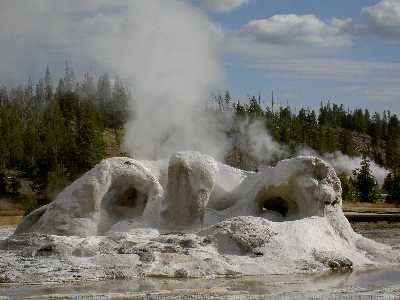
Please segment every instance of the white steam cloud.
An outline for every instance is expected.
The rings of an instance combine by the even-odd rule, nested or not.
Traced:
[[[352,177],[352,171],[361,167],[362,157],[351,157],[342,153],[341,151],[337,151],[333,153],[326,153],[321,156],[316,153],[313,149],[306,148],[298,150],[297,155],[307,155],[318,156],[330,164],[335,169],[338,174],[345,174]],[[375,163],[374,161],[370,159],[370,165],[371,171],[373,175],[376,179],[379,185],[383,185],[384,181],[386,177],[389,173],[389,171]]]
[[[239,130],[238,139],[232,142],[243,152],[250,154],[253,158],[257,160],[261,168],[272,163],[290,156],[290,153],[288,147],[275,141],[265,126],[264,122],[244,120],[239,123]],[[295,155],[315,156],[320,158],[329,163],[335,170],[339,174],[345,174],[349,176],[352,176],[354,170],[361,167],[362,157],[358,156],[352,157],[344,154],[340,151],[320,155],[314,150],[308,147],[303,147],[296,149]],[[386,177],[391,172],[377,164],[371,159],[369,159],[372,174],[376,179],[378,184],[382,186]]]
[[[235,9],[240,7],[241,6],[246,5],[250,3],[250,0],[203,0],[203,5],[209,10],[215,12],[227,12]]]
[[[220,157],[225,142],[215,129],[216,125],[206,117],[205,109],[210,92],[222,83],[222,73],[217,53],[218,43],[222,36],[221,32],[202,14],[184,1],[142,0],[140,1],[122,1],[124,14],[120,15],[117,24],[112,24],[116,19],[101,18],[87,22],[87,33],[99,26],[106,27],[102,34],[89,43],[96,46],[87,53],[106,68],[113,70],[131,83],[135,100],[132,110],[135,118],[126,127],[125,146],[134,158],[149,159],[167,158],[171,153],[180,150],[197,150]]]
[[[89,0],[85,1],[75,0],[37,0],[33,1],[17,0],[1,0],[0,5],[0,37],[2,54],[0,58],[0,82],[16,76],[16,66],[43,65],[68,59],[77,64],[89,65],[95,64],[103,71],[108,71],[120,76],[131,85],[136,104],[131,106],[134,118],[127,126],[125,145],[134,157],[153,159],[164,158],[178,150],[198,150],[221,159],[232,142],[227,139],[224,131],[231,126],[232,119],[229,113],[219,114],[218,118],[206,109],[210,92],[221,86],[223,78],[217,49],[222,38],[222,31],[216,26],[200,11],[191,6],[190,1],[168,0]],[[245,121],[240,126],[239,140],[233,141],[242,151],[246,151],[260,161],[271,161],[288,156],[288,150],[274,141],[261,122],[249,123]],[[337,152],[321,157],[333,165],[337,171],[349,174],[360,166],[361,158],[352,158]],[[244,0],[212,2],[215,9],[225,10],[234,8],[249,2]],[[372,162],[373,173],[381,184],[388,171]],[[308,150],[309,154],[316,154]]]
[[[261,164],[268,164],[275,161],[282,159],[288,156],[288,152],[287,147],[275,141],[266,129],[264,122],[256,120],[257,121],[251,121],[247,119],[240,122],[239,125],[239,131],[238,140],[233,142],[242,152],[250,154],[254,158]]]
[[[43,66],[54,61],[63,62],[66,58],[76,64],[90,65],[95,64],[99,69],[118,75],[131,86],[136,105],[131,105],[134,118],[127,126],[125,145],[133,157],[154,159],[167,157],[171,153],[178,150],[194,149],[220,157],[226,142],[217,122],[213,122],[205,111],[210,92],[223,83],[223,77],[217,51],[219,42],[222,38],[222,31],[216,26],[199,10],[192,7],[189,1],[166,0],[95,0],[80,1],[76,0],[37,0],[33,1],[17,0],[2,0],[0,4],[0,39],[2,43],[2,54],[0,60],[0,79],[13,77],[13,67],[18,60],[24,60],[26,65],[39,64]]]
[[[210,92],[222,83],[222,74],[216,49],[221,35],[217,28],[210,23],[208,19],[190,6],[178,1],[160,1],[152,1],[152,5],[145,4],[134,10],[135,18],[131,27],[129,49],[129,55],[125,61],[132,67],[128,74],[134,83],[134,93],[137,98],[137,104],[135,108],[135,119],[127,125],[125,144],[135,157],[156,159],[168,157],[172,152],[180,150],[197,150],[220,157],[225,145],[223,136],[217,128],[215,123],[207,115],[205,111]]]

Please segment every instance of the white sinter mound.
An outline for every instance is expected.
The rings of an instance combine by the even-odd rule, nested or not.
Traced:
[[[242,274],[248,275],[322,271],[342,269],[347,270],[365,265],[391,264],[400,262],[399,254],[389,247],[367,239],[354,232],[342,211],[341,186],[334,169],[316,157],[300,157],[281,161],[275,166],[258,173],[245,172],[216,162],[212,157],[195,152],[178,152],[168,161],[139,161],[128,158],[111,158],[103,161],[68,187],[51,203],[33,212],[24,219],[13,235],[0,244],[0,273],[7,282],[21,281],[32,282],[55,280],[84,280],[104,278],[127,278],[135,276],[158,276],[185,277]],[[30,257],[30,263],[26,266],[19,262]]]

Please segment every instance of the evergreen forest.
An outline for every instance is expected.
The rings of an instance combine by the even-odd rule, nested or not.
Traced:
[[[66,62],[64,74],[55,86],[49,67],[45,70],[43,78],[36,82],[29,79],[25,84],[15,87],[0,86],[0,195],[12,197],[23,202],[27,212],[52,200],[56,193],[110,154],[107,150],[107,133],[112,135],[116,141],[116,148],[120,147],[121,133],[128,118],[128,103],[132,103],[130,91],[121,80],[105,74],[95,77],[88,73],[84,74],[83,79],[78,81],[71,67]],[[276,142],[286,146],[293,155],[300,146],[310,147],[320,154],[339,151],[349,156],[363,156],[362,165],[349,176],[339,174],[342,183],[344,200],[350,201],[354,200],[371,202],[382,201],[400,204],[400,123],[397,115],[389,111],[373,112],[361,108],[349,109],[344,106],[330,102],[321,103],[318,111],[310,108],[293,109],[289,106],[276,105],[273,100],[252,96],[247,99],[234,100],[228,91],[212,98],[212,113],[232,113],[236,121],[245,120],[262,122]],[[249,157],[249,153],[243,153],[233,145],[230,154],[226,159],[226,163],[238,167],[257,170],[257,166],[243,164],[244,157]],[[378,185],[370,170],[370,160],[391,171],[382,187]],[[226,134],[233,134],[235,128],[226,128]],[[21,194],[24,184],[31,192]]]

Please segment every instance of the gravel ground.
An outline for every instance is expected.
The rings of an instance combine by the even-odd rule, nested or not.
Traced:
[[[378,242],[390,245],[396,249],[400,249],[400,223],[376,222],[378,223],[356,223],[352,224],[353,229],[357,232],[368,238],[372,239]]]

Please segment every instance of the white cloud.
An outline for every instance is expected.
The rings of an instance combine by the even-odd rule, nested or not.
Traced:
[[[209,10],[213,12],[227,12],[249,3],[251,1],[249,0],[203,0],[203,5]]]
[[[322,48],[339,48],[351,46],[351,40],[350,35],[352,24],[350,19],[344,20],[335,18],[326,23],[314,15],[300,15],[291,14],[287,15],[275,15],[267,19],[263,19],[253,20],[247,23],[240,31],[242,35],[247,36],[260,43],[264,43],[273,45],[294,46],[308,46]]]
[[[270,60],[266,59],[263,62],[257,61],[253,63],[247,61],[246,66],[250,68],[267,70],[273,73],[276,77],[295,79],[320,79],[340,81],[344,82],[367,81],[390,82],[396,79],[400,81],[400,63],[381,62],[377,61],[356,60],[332,58],[303,58],[299,57],[295,58],[285,57],[275,58]]]
[[[389,39],[400,40],[400,0],[383,0],[375,5],[368,7],[363,8],[361,12],[366,19],[366,23],[361,25],[363,32],[369,34],[375,34],[381,37]]]
[[[368,86],[356,87],[352,88],[351,92],[356,96],[364,97],[371,101],[382,103],[397,103],[400,99],[400,87],[397,85],[383,84],[385,85],[373,86]]]
[[[133,71],[131,65],[138,63],[143,64],[145,57],[135,54],[139,53],[148,56],[169,46],[166,56],[171,56],[175,54],[172,50],[181,47],[187,51],[188,45],[184,46],[181,36],[189,36],[193,26],[199,26],[198,31],[206,35],[210,32],[214,32],[210,36],[216,40],[221,38],[221,32],[204,16],[192,11],[189,5],[181,1],[147,0],[109,0],[62,0],[58,1],[46,0],[25,1],[21,0],[0,0],[0,41],[1,45],[0,68],[0,82],[14,74],[17,66],[21,68],[33,65],[44,65],[54,62],[62,62],[67,59],[74,64],[99,65],[107,71],[117,73],[121,76],[131,79]],[[163,32],[160,25],[165,23],[181,31],[169,32],[165,28],[164,43],[158,41],[149,46],[152,37]],[[194,38],[190,41],[193,46],[193,52],[198,53],[202,48],[202,43]],[[178,16],[184,11],[192,12],[192,17],[180,18],[169,17],[175,10]],[[202,19],[204,24],[198,25],[198,19]],[[204,40],[206,50],[209,42]],[[145,18],[153,19],[157,16],[157,22]],[[195,51],[196,47],[200,49]]]
[[[398,102],[400,98],[400,91],[397,86],[400,82],[400,62],[384,60],[378,57],[372,60],[345,58],[338,52],[338,48],[350,46],[360,32],[356,30],[356,26],[365,26],[365,22],[357,24],[350,20],[333,19],[329,21],[322,21],[319,17],[312,15],[276,15],[269,18],[251,21],[238,31],[226,33],[225,49],[233,58],[235,66],[243,70],[254,71],[273,79],[302,81],[306,84],[316,81],[324,81],[328,84],[315,89],[324,91],[319,94],[336,96],[354,103],[358,101],[359,105],[363,106],[369,103],[373,106],[377,103],[387,103],[386,107],[398,107]]]

